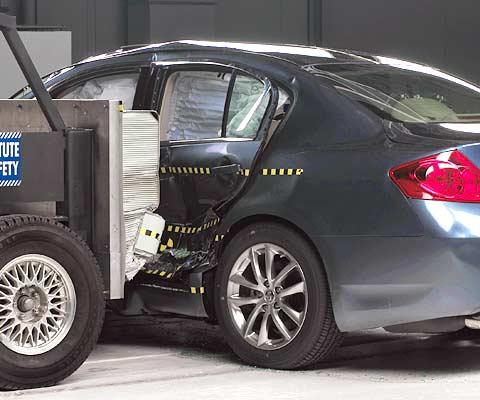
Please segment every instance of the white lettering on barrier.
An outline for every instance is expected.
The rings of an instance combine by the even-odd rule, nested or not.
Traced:
[[[17,159],[20,155],[19,148],[19,143],[18,141],[16,142],[0,142],[0,158],[10,158],[17,157]]]
[[[14,176],[18,174],[18,169],[19,161],[0,161],[0,175],[4,177],[9,176]]]

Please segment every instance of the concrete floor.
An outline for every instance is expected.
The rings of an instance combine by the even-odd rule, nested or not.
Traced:
[[[54,398],[64,400],[79,399],[100,400],[217,399],[340,399],[351,398],[357,400],[394,399],[449,399],[480,398],[480,333],[470,332],[460,334],[435,336],[386,334],[382,329],[349,335],[333,362],[304,371],[286,372],[266,370],[245,366],[230,352],[217,328],[201,322],[178,320],[160,320],[141,318],[125,321],[114,317],[109,323],[106,333],[90,358],[74,375],[55,387],[28,391],[0,393],[0,399],[42,400]]]

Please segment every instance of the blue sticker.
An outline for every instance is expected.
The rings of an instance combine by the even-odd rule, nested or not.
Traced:
[[[22,178],[21,170],[22,166],[21,159],[21,138],[22,134],[18,132],[0,132],[0,187],[12,187],[21,186]]]

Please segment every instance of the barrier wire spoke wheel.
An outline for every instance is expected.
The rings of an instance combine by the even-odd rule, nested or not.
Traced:
[[[327,359],[341,343],[343,337],[335,322],[327,278],[323,265],[318,255],[309,243],[295,231],[277,223],[258,223],[245,228],[229,239],[221,257],[220,264],[216,274],[215,295],[215,306],[218,321],[232,350],[242,359],[251,364],[264,367],[280,369],[295,369],[304,367]]]
[[[27,355],[36,355],[44,353],[53,348],[61,342],[71,328],[75,316],[76,304],[75,290],[71,279],[63,267],[53,259],[45,256],[34,254],[30,254],[14,259],[0,270],[0,342],[16,353]]]

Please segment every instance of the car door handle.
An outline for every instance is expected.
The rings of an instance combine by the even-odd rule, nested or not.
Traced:
[[[216,167],[211,168],[212,174],[222,175],[233,174],[237,174],[240,170],[241,169],[239,164],[232,164],[230,165],[224,165]]]

